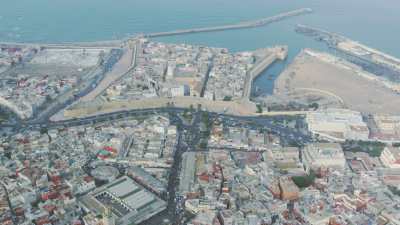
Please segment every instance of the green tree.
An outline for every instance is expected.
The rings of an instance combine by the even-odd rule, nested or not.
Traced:
[[[292,177],[293,182],[300,188],[305,188],[310,186],[314,183],[316,176],[315,172],[312,170],[310,170],[310,174],[303,176],[296,176]]]
[[[319,104],[315,102],[311,104],[310,103],[309,108],[314,108],[312,109],[317,110],[319,108]]]
[[[257,109],[257,113],[262,113],[263,111],[263,109],[261,105],[259,104],[256,105]]]
[[[232,99],[232,97],[230,96],[225,96],[223,99],[223,101],[231,101]]]
[[[47,134],[48,132],[48,131],[47,127],[43,127],[40,129],[40,133],[43,134]]]

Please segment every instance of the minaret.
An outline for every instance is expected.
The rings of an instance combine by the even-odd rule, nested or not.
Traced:
[[[108,207],[107,207],[103,215],[103,224],[106,225],[116,225],[115,222],[115,220],[113,216],[110,208]]]

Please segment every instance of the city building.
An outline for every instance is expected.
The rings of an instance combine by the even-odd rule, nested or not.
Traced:
[[[290,175],[301,175],[305,173],[303,165],[301,161],[300,160],[300,152],[299,148],[293,147],[287,147],[283,148],[279,147],[275,147],[270,149],[270,150],[263,153],[264,157],[268,162],[272,162],[275,168],[276,168],[283,173],[286,173]]]
[[[306,119],[308,126],[309,131],[320,138],[334,141],[357,140],[369,140],[369,130],[367,124],[363,120],[362,116],[360,112],[353,111],[345,109],[327,109],[308,113]]]
[[[342,170],[346,167],[346,163],[343,151],[341,145],[337,143],[313,143],[306,145],[302,152],[302,160],[305,167],[307,171],[313,170],[326,169],[333,169]]]
[[[108,221],[112,221],[115,220],[115,224],[122,225],[127,225],[138,224],[165,210],[167,205],[165,201],[145,189],[128,176],[124,176],[111,183],[100,187],[87,195],[81,198],[82,206],[88,211],[96,215],[103,215],[108,212]]]
[[[376,115],[374,115],[371,122],[371,138],[377,140],[385,142],[399,142],[400,140],[400,116],[377,115]]]
[[[280,177],[279,180],[279,185],[281,192],[281,199],[284,200],[291,200],[289,201],[297,200],[299,197],[300,191],[291,178],[286,176],[287,177]]]
[[[180,176],[179,191],[182,194],[186,194],[191,191],[191,188],[194,182],[195,171],[195,167],[196,153],[194,152],[185,152],[182,157],[182,171]]]
[[[385,166],[392,169],[400,169],[400,149],[395,147],[387,146],[389,147],[385,147],[385,148],[381,154],[380,159],[384,166]]]

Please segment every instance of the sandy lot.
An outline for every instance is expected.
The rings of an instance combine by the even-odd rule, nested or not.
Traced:
[[[400,95],[386,87],[379,82],[368,78],[371,74],[366,74],[354,65],[341,61],[330,55],[314,51],[307,50],[299,54],[294,61],[279,77],[276,81],[274,93],[279,96],[286,95],[290,97],[290,93],[299,92],[318,94],[335,98],[347,108],[365,113],[374,114],[400,114]]]
[[[97,87],[88,94],[80,99],[80,101],[85,102],[91,102],[115,81],[117,80],[127,73],[130,69],[132,65],[133,53],[133,49],[129,48],[127,50],[118,62],[116,63],[111,71],[105,75],[105,78],[99,83]]]
[[[39,64],[62,65],[67,65],[81,67],[92,67],[97,65],[101,51],[105,53],[103,54],[107,54],[108,50],[104,49],[46,49],[38,53],[38,55],[33,58],[31,62],[33,64]]]

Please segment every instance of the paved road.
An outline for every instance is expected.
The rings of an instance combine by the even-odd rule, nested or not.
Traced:
[[[85,102],[89,102],[94,101],[96,97],[100,95],[109,87],[115,82],[123,77],[135,68],[136,64],[137,47],[135,46],[132,48],[128,47],[124,53],[114,65],[109,73],[105,74],[103,78],[98,85],[86,95],[81,98],[80,101]]]
[[[44,108],[45,109],[40,109],[38,114],[34,115],[33,121],[40,123],[45,123],[50,117],[78,100],[89,93],[98,86],[98,85],[104,78],[109,71],[111,71],[115,64],[118,62],[122,55],[122,49],[112,49],[110,53],[106,58],[104,63],[100,66],[96,68],[88,74],[87,79],[80,83],[78,87],[73,89],[61,96],[60,96],[49,105]]]
[[[211,63],[210,64],[207,69],[207,70],[204,81],[202,85],[202,88],[200,93],[200,97],[204,97],[207,86],[208,81],[210,76],[210,72],[211,72],[214,66],[214,61],[215,55],[213,55],[210,60]]]
[[[177,114],[170,114],[173,122],[178,128],[178,142],[176,150],[174,154],[174,163],[170,175],[168,190],[169,194],[169,202],[168,206],[170,214],[170,218],[173,225],[179,225],[184,224],[185,216],[186,213],[184,203],[185,205],[185,196],[182,196],[177,189],[179,187],[182,162],[182,156],[184,152],[191,151],[196,151],[201,139],[201,132],[200,127],[202,111],[197,110],[196,112],[193,112],[193,118],[190,124],[185,124]]]
[[[43,127],[50,128],[58,128],[79,126],[100,123],[124,119],[137,116],[146,116],[154,114],[167,113],[176,115],[185,111],[187,109],[183,108],[166,107],[162,108],[145,109],[115,112],[87,117],[56,122],[50,122],[32,121],[24,122],[18,125],[4,125],[4,127],[14,127],[20,129],[40,129]],[[259,127],[263,127],[268,130],[281,136],[287,137],[290,141],[296,141],[303,140],[307,141],[311,140],[309,135],[299,132],[294,129],[288,128],[275,122],[283,119],[287,116],[271,116],[267,117],[251,116],[239,116],[223,114],[224,113],[207,112],[211,119],[218,119],[230,123],[245,123],[255,125]]]

